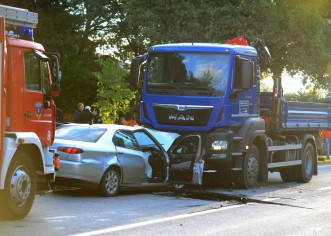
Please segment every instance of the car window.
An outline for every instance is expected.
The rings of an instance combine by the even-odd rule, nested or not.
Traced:
[[[139,145],[142,149],[145,147],[153,147],[159,150],[159,147],[157,145],[145,132],[141,131],[136,131],[138,132],[134,132],[134,135]]]
[[[63,125],[65,126],[60,126],[56,129],[55,134],[55,138],[58,139],[72,140],[76,141],[91,142],[97,142],[106,131],[106,129],[104,128],[99,128],[87,126],[86,127],[82,126],[69,126]]]
[[[116,146],[118,146],[134,150],[139,150],[139,148],[136,140],[132,132],[127,130],[119,130],[114,134],[113,141]]]
[[[197,154],[199,145],[199,138],[195,136],[190,136],[192,137],[186,137],[180,141],[178,145],[176,146],[174,151],[172,152],[175,154]]]

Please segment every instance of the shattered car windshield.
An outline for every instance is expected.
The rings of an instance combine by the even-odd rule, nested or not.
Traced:
[[[192,95],[211,96],[222,96],[226,88],[227,79],[229,76],[229,54],[223,53],[202,53],[173,52],[169,53],[155,53],[150,56],[147,67],[147,93],[166,94]]]

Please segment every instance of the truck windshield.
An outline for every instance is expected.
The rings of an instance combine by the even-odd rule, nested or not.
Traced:
[[[147,64],[147,93],[160,94],[172,94],[198,96],[220,96],[224,95],[227,79],[229,75],[229,54],[222,53],[203,53],[171,52],[169,53],[152,53]]]

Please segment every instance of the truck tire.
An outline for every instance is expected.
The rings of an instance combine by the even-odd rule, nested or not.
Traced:
[[[235,171],[233,172],[233,176],[234,184],[236,188],[241,188],[248,189],[253,188],[257,185],[259,174],[259,153],[258,149],[255,144],[252,144],[244,157],[243,162],[242,170],[240,171]]]
[[[293,167],[287,167],[289,168],[284,168],[280,170],[280,174],[281,178],[283,181],[284,182],[288,183],[290,182],[294,182],[295,180],[293,176]]]
[[[33,202],[35,198],[36,190],[36,178],[35,169],[30,157],[30,156],[22,152],[18,152],[14,157],[12,162],[9,167],[5,181],[5,190],[1,193],[0,198],[0,217],[3,219],[20,219],[26,216],[29,212],[32,206]]]
[[[294,167],[294,176],[295,180],[299,183],[309,183],[312,178],[313,173],[315,164],[316,156],[316,154],[313,146],[311,143],[307,143],[304,148],[303,150],[302,159],[302,164]]]

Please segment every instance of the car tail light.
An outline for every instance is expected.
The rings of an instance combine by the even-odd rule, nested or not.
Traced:
[[[80,154],[84,152],[84,150],[79,148],[71,147],[58,147],[57,150],[63,152],[71,154]]]

